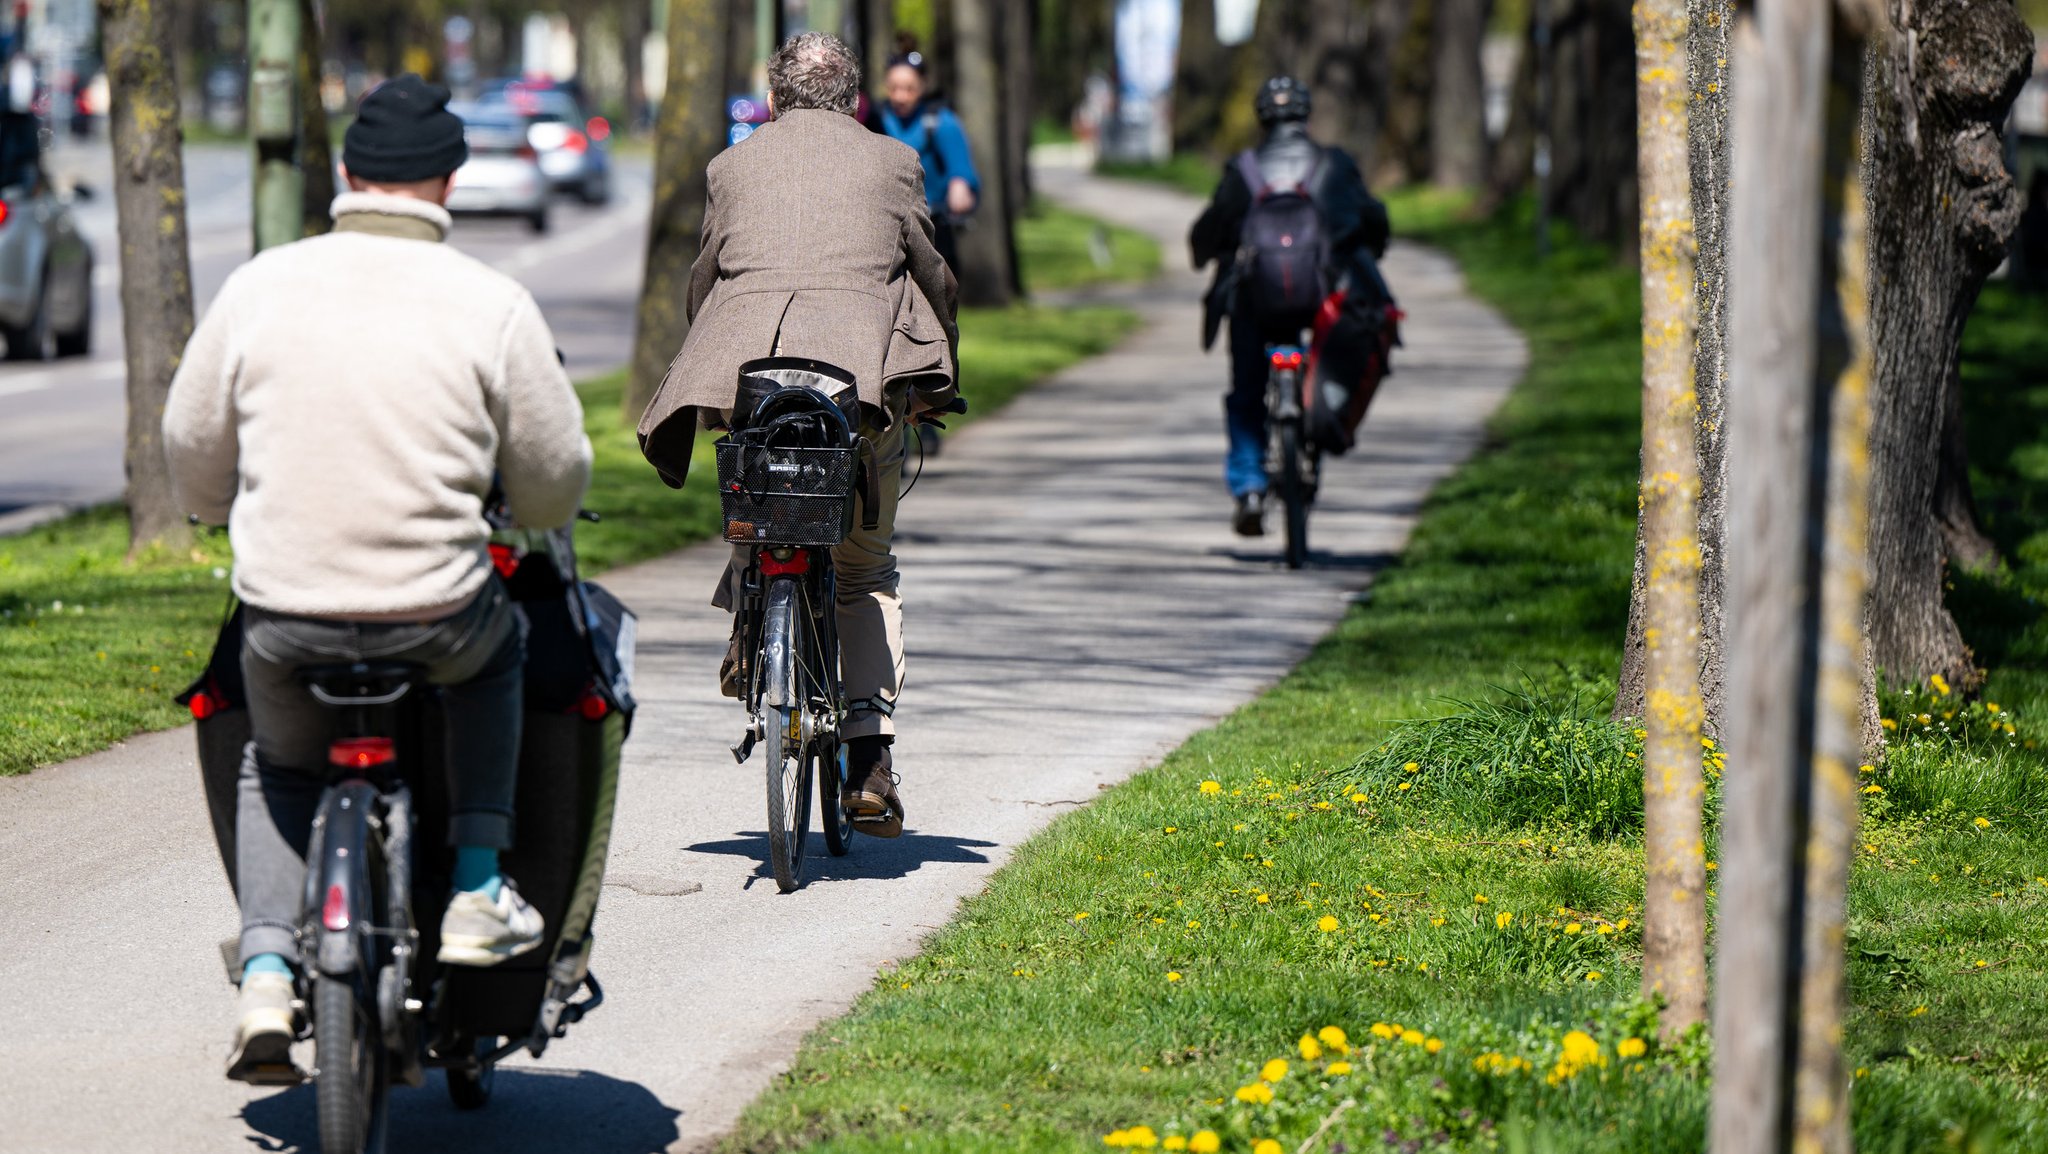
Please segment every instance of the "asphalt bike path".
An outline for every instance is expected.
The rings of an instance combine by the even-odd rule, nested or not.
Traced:
[[[603,578],[640,616],[636,730],[629,742],[593,963],[609,1001],[535,1061],[509,1061],[486,1110],[457,1113],[435,1073],[423,1089],[393,1091],[391,1150],[635,1154],[706,1147],[789,1062],[806,1032],[845,1009],[891,961],[908,956],[1033,832],[1162,756],[1284,675],[1401,548],[1427,491],[1479,445],[1485,421],[1522,370],[1524,343],[1497,315],[1469,298],[1452,263],[1434,251],[1398,244],[1385,266],[1409,316],[1397,370],[1374,403],[1358,450],[1327,465],[1304,572],[1279,565],[1279,537],[1234,538],[1221,481],[1223,356],[1197,350],[1200,280],[1186,271],[1184,231],[1200,205],[1178,192],[1047,170],[1039,187],[1067,205],[1167,240],[1169,272],[1151,286],[1115,294],[1141,312],[1145,326],[1119,349],[1073,367],[951,439],[902,508],[899,532],[910,666],[896,750],[910,820],[900,840],[859,839],[850,858],[829,859],[816,836],[804,889],[780,896],[767,872],[762,763],[733,764],[742,710],[715,689],[728,620],[707,603],[727,548],[708,543]],[[17,992],[0,1045],[0,1150],[30,1152],[305,1150],[317,1143],[312,1088],[258,1091],[222,1079],[234,1001],[215,948],[238,924],[206,822],[189,730],[178,729],[0,784],[0,968]]]

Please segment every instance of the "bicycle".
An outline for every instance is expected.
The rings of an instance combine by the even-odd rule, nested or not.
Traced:
[[[299,940],[304,966],[300,995],[315,1051],[315,1093],[321,1149],[331,1154],[383,1149],[390,1084],[422,1085],[426,1068],[444,1068],[449,1096],[458,1109],[480,1109],[492,1096],[496,1064],[523,1047],[534,1057],[605,1000],[591,968],[592,927],[607,857],[621,746],[630,727],[633,618],[607,591],[577,579],[570,533],[506,530],[493,512],[492,560],[530,630],[518,786],[519,837],[504,862],[547,925],[541,948],[488,968],[441,965],[437,939],[454,863],[441,838],[415,835],[444,825],[447,802],[434,687],[416,665],[368,661],[303,668],[299,680],[335,718],[328,760],[335,776],[320,798],[310,837]],[[181,697],[197,720],[203,775],[210,796],[229,784],[249,729],[237,659],[242,646],[241,612],[230,615],[205,673]],[[235,862],[234,831],[215,822],[224,862]],[[280,1069],[276,1084],[297,1082],[297,1069]]]
[[[851,531],[857,499],[871,530],[877,513],[876,474],[859,433],[859,399],[852,375],[825,362],[783,357],[747,362],[742,368],[732,432],[715,447],[725,538],[744,550],[736,565],[735,648],[741,659],[741,698],[748,712],[748,728],[731,752],[744,765],[757,747],[765,747],[769,866],[780,893],[792,892],[801,885],[807,853],[813,782],[827,851],[836,858],[850,852],[855,827],[839,801],[848,783],[840,731],[852,708],[842,683],[832,551]],[[965,412],[958,399],[942,411]]]
[[[1301,569],[1306,562],[1308,553],[1308,512],[1315,499],[1319,483],[1320,449],[1306,433],[1304,398],[1305,349],[1295,345],[1275,345],[1268,349],[1267,418],[1267,473],[1283,507],[1285,524],[1284,561],[1288,569]]]

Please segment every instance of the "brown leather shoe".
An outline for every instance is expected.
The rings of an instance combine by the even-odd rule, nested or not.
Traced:
[[[896,789],[898,779],[892,768],[892,759],[887,738],[850,738],[847,743],[849,783],[858,782],[842,793],[841,804],[856,831],[879,838],[895,838],[902,834],[905,811]]]

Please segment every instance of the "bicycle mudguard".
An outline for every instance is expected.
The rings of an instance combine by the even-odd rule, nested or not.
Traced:
[[[381,924],[379,911],[373,906],[375,885],[366,872],[382,854],[372,855],[370,818],[379,796],[376,787],[363,780],[348,780],[335,785],[323,795],[315,820],[315,837],[320,853],[308,867],[305,908],[310,919],[309,929],[315,947],[310,953],[314,969],[328,977],[345,978],[358,973],[363,951],[359,947],[363,936]]]
[[[763,702],[770,708],[789,708],[795,701],[794,675],[797,657],[792,648],[795,620],[800,610],[798,581],[784,576],[775,580],[768,590],[765,603],[762,632],[763,658]]]

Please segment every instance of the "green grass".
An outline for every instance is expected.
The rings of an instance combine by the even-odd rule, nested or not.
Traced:
[[[1654,1010],[1637,1002],[1641,876],[1635,732],[1604,720],[1624,628],[1632,547],[1637,415],[1637,285],[1605,252],[1561,241],[1547,265],[1531,261],[1527,215],[1461,224],[1456,201],[1398,197],[1402,230],[1449,247],[1475,287],[1529,335],[1531,371],[1492,423],[1487,447],[1434,494],[1404,556],[1300,668],[1269,693],[1031,841],[917,958],[883,974],[848,1015],[814,1032],[786,1076],[748,1110],[727,1150],[1100,1150],[1105,1139],[1213,1133],[1238,1152],[1269,1136],[1290,1151],[1335,1113],[1319,1150],[1699,1151],[1703,1142],[1708,1052],[1702,1040],[1625,1057],[1620,1042],[1653,1036]],[[2026,738],[1990,728],[2034,706],[1956,707],[1948,735],[1917,727],[1874,782],[1850,901],[1857,1129],[1862,1150],[2033,1150],[2048,1146],[2048,1054],[2035,1011],[2048,992],[2048,843],[2038,824],[2045,772]],[[2039,303],[2021,320],[1972,332],[1972,369],[2040,380]],[[1332,1074],[1333,1052],[1304,1062],[1296,1041],[1329,1025],[1349,1034],[1351,1074]],[[1269,1106],[1239,1100],[1273,1058],[1293,1059]],[[1888,699],[1894,723],[1921,696]]]
[[[228,600],[226,573],[233,563],[225,533],[205,535],[188,555],[126,560],[126,519],[117,507],[95,510],[0,541],[0,775],[15,774],[102,748],[129,735],[181,724],[186,713],[169,698],[198,673]],[[619,420],[623,374],[612,374],[580,386],[596,460],[588,503],[604,520],[578,529],[579,551],[588,574],[643,560],[715,534],[717,509],[708,484],[668,490],[641,457],[632,430]],[[963,387],[977,419],[998,410],[1031,383],[1113,345],[1137,323],[1129,310],[1107,306],[1055,308],[1025,304],[1004,310],[967,310],[961,318]],[[1091,255],[1093,221],[1046,207],[1025,220],[1018,236],[1029,287],[1039,292],[1149,276],[1158,268],[1159,246],[1136,232],[1110,228],[1093,248],[1110,256],[1105,267]],[[710,468],[709,451],[697,454],[692,468]]]

